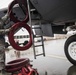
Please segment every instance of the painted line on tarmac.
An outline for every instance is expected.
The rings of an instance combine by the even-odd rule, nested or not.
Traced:
[[[66,60],[68,59],[64,56],[55,55],[51,54],[47,54],[46,56],[56,58]]]

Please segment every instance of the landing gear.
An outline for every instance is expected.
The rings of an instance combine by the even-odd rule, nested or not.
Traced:
[[[66,41],[64,47],[64,51],[67,58],[73,65],[76,65],[76,35],[73,35],[69,37]]]

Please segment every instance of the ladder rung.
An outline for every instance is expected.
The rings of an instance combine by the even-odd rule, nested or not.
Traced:
[[[42,37],[42,35],[35,35],[33,36],[37,38]]]
[[[32,29],[41,29],[41,27],[32,27]]]
[[[31,12],[36,11],[36,9],[32,9],[30,10]]]
[[[33,47],[37,47],[42,46],[44,45],[36,45]]]
[[[39,18],[31,18],[31,19],[36,21],[41,19]]]
[[[41,54],[37,54],[36,56],[44,55],[42,52]]]

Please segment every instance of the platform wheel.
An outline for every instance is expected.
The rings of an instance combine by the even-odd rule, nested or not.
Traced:
[[[73,35],[69,37],[66,41],[64,47],[64,51],[67,58],[73,65],[76,65],[76,35]]]
[[[73,66],[69,67],[68,72],[67,70],[67,75],[76,75],[76,66],[72,65]]]

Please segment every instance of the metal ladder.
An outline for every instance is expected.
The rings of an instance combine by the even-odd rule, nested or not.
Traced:
[[[39,29],[41,31],[41,35],[33,35],[33,47],[34,53],[34,57],[36,60],[36,56],[40,56],[41,55],[45,56],[45,51],[44,46],[44,42],[42,32],[40,24],[38,27],[34,27],[31,29]],[[36,49],[39,47],[42,47],[42,52],[38,53],[36,53]],[[41,39],[36,41],[36,43],[35,43],[35,41],[36,37],[37,39],[39,38]],[[40,44],[36,44],[37,43],[38,43]],[[38,49],[38,51],[39,51],[39,50]]]
[[[34,58],[36,59],[36,57],[41,55],[45,56],[44,41],[43,38],[43,34],[41,26],[41,20],[39,18],[39,25],[38,26],[36,25],[32,25],[32,22],[31,13],[34,14],[32,12],[36,10],[34,9],[30,9],[29,2],[29,0],[27,0],[28,7],[29,17],[30,20],[29,20],[31,27],[32,31],[34,30],[32,29],[40,29],[41,33],[41,35],[36,35],[32,32],[33,43]],[[42,43],[37,45],[37,43],[35,46],[35,38],[41,38],[41,41],[39,43],[41,42]],[[37,47],[42,47],[42,52],[40,53],[36,53],[36,48],[39,48]],[[32,11],[31,12],[31,10],[32,10]]]

